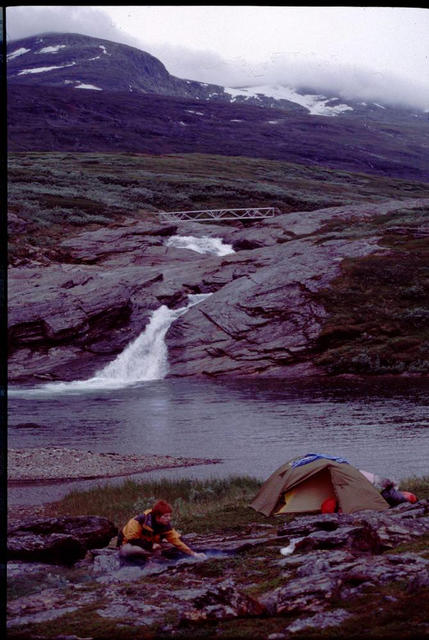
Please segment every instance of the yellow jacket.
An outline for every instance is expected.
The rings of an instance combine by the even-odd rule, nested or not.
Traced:
[[[139,541],[145,549],[151,550],[154,543],[160,543],[162,539],[165,539],[181,551],[189,555],[193,554],[192,550],[180,539],[179,533],[168,525],[163,525],[155,521],[153,517],[152,510],[148,509],[142,514],[131,518],[122,530],[122,544]]]

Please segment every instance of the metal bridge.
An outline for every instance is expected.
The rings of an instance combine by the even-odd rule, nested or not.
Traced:
[[[254,220],[273,217],[280,214],[280,210],[274,207],[257,208],[232,209],[218,209],[185,211],[167,212],[160,212],[159,214],[162,221],[167,222],[185,221],[240,220]]]

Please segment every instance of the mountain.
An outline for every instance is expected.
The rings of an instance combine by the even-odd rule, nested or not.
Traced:
[[[7,65],[8,84],[51,87],[67,87],[97,91],[123,91],[140,94],[153,94],[213,102],[218,102],[255,104],[259,106],[280,106],[285,110],[306,113],[305,98],[292,92],[287,98],[283,95],[276,99],[275,95],[265,95],[264,91],[246,88],[238,89],[227,89],[218,85],[177,78],[171,75],[160,61],[148,53],[129,46],[78,34],[63,33],[48,33],[12,42],[8,46]],[[330,106],[325,106],[326,115],[331,110],[333,115],[337,110]]]
[[[425,114],[415,109],[401,109],[373,102],[369,103],[355,100],[344,101],[330,92],[322,95],[309,88],[294,88],[282,85],[262,85],[230,88],[172,76],[161,62],[153,56],[133,47],[79,34],[63,33],[47,33],[11,42],[8,46],[7,71],[9,84],[66,87],[99,91],[125,91],[133,93],[152,93],[212,102],[225,102],[269,107],[274,106],[290,112],[314,115],[335,116],[353,113],[378,118],[426,118]]]
[[[182,80],[170,75],[162,63],[150,54],[129,46],[78,34],[62,33],[54,33],[35,36],[12,42],[8,45],[7,64],[8,84],[51,87],[68,87],[98,91],[123,91],[140,94],[148,93],[181,97],[207,99],[214,94],[223,92],[223,88],[189,80]]]
[[[427,112],[417,109],[394,106],[377,102],[367,102],[357,99],[343,99],[334,94],[330,89],[321,94],[314,89],[305,87],[295,88],[281,84],[264,84],[233,88],[225,88],[225,92],[231,96],[233,101],[237,101],[285,108],[292,103],[301,107],[301,111],[309,115],[330,116],[358,115],[377,120],[407,120],[416,118],[427,121]]]
[[[78,34],[53,33],[9,42],[7,61],[8,87],[8,131],[10,151],[112,151],[157,154],[195,152],[271,159],[429,182],[429,134],[427,114],[413,110],[395,108],[379,104],[347,103],[329,94],[322,96],[308,88],[299,90],[288,87],[243,87],[234,89],[173,77],[161,62],[149,54],[129,46]]]

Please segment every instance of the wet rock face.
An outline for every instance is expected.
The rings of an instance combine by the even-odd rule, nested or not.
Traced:
[[[427,200],[410,200],[329,208],[281,215],[243,228],[191,223],[180,228],[153,219],[139,222],[128,219],[105,228],[89,231],[64,239],[61,245],[62,263],[30,264],[10,269],[8,278],[9,376],[11,382],[85,379],[110,362],[145,329],[154,310],[164,304],[172,308],[182,307],[191,293],[213,293],[210,297],[176,320],[166,335],[171,376],[271,374],[284,377],[323,374],[313,363],[314,350],[327,314],[321,303],[315,301],[315,294],[339,275],[341,260],[389,251],[379,246],[377,236],[356,239],[321,233],[328,224],[349,219],[365,221],[376,215],[386,215],[404,207],[422,207]],[[236,252],[225,256],[203,255],[192,250],[166,246],[165,239],[177,234],[218,237],[236,247]]]

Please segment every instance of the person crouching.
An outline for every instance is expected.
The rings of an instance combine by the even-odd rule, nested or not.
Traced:
[[[168,557],[181,557],[185,554],[200,559],[206,559],[205,554],[194,551],[182,541],[179,534],[171,525],[171,521],[173,509],[170,504],[163,500],[158,500],[151,508],[146,510],[142,514],[132,517],[119,533],[118,538],[119,554],[121,558],[144,560],[148,558],[156,551],[162,548],[161,542],[165,540],[175,549],[173,554],[167,550],[162,554]]]

